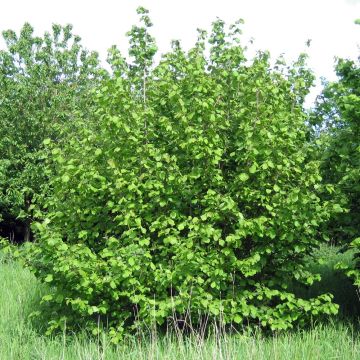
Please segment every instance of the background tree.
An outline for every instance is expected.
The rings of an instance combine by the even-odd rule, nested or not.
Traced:
[[[338,60],[335,68],[339,80],[327,84],[318,102],[316,117],[322,148],[322,165],[321,169],[324,182],[332,185],[334,189],[333,195],[344,210],[332,216],[325,229],[333,243],[343,245],[347,248],[349,243],[358,250],[357,258],[359,258],[360,250],[360,58],[356,61],[342,59]],[[358,269],[348,269],[348,273],[355,278],[355,284],[360,287],[360,274]],[[355,24],[360,24],[358,19]]]
[[[327,84],[318,103],[317,114],[320,119],[319,129],[321,134],[320,138],[323,143],[322,148],[322,174],[325,183],[332,184],[335,189],[335,195],[345,211],[334,215],[328,224],[328,229],[332,242],[339,244],[348,243],[360,234],[360,105],[360,69],[359,62],[343,59],[339,59],[336,65],[336,72],[339,77],[338,81]]]
[[[58,143],[65,137],[76,137],[78,124],[75,120],[83,114],[90,123],[92,116],[92,100],[90,94],[100,77],[98,58],[96,53],[90,53],[82,48],[79,36],[74,36],[70,25],[64,27],[53,25],[51,33],[45,33],[43,37],[34,36],[33,29],[29,24],[25,24],[18,35],[12,30],[2,32],[7,48],[0,52],[0,235],[10,235],[17,231],[16,224],[21,227],[20,240],[29,240],[32,206],[34,198],[39,192],[41,186],[46,180],[43,163],[43,141],[48,138]]]

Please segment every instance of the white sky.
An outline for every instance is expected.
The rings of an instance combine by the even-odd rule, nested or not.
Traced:
[[[191,48],[196,38],[196,28],[209,29],[212,21],[219,17],[229,24],[240,18],[245,19],[243,44],[247,44],[250,38],[254,38],[254,49],[270,50],[273,58],[284,52],[287,59],[294,60],[300,52],[305,50],[306,39],[312,39],[311,47],[306,51],[310,55],[309,64],[318,78],[322,76],[331,80],[335,79],[333,68],[335,56],[355,59],[360,53],[360,26],[354,25],[354,20],[360,17],[360,0],[207,0],[90,0],[0,0],[0,31],[7,29],[19,30],[26,20],[35,28],[36,33],[42,33],[46,30],[50,30],[52,23],[66,24],[71,23],[74,27],[74,32],[82,37],[82,43],[90,50],[97,50],[104,60],[107,48],[116,43],[124,53],[127,49],[127,42],[125,34],[137,20],[136,8],[140,5],[149,9],[154,25],[152,31],[157,40],[160,52],[168,51],[171,39],[180,39],[185,49]],[[310,98],[309,103],[313,100],[315,95],[321,90],[317,87]],[[0,49],[4,46],[0,41]]]

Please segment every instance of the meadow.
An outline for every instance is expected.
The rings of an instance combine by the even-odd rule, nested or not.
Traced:
[[[315,255],[311,265],[322,275],[322,281],[307,289],[296,289],[304,296],[312,296],[325,291],[333,291],[336,301],[341,305],[338,317],[315,322],[306,329],[269,334],[254,331],[250,332],[245,329],[241,332],[227,333],[213,326],[212,330],[206,337],[196,334],[184,335],[179,332],[163,334],[151,329],[136,336],[130,336],[118,345],[112,344],[105,334],[96,337],[81,331],[75,334],[66,332],[53,336],[45,336],[40,323],[34,319],[29,319],[29,314],[36,310],[45,289],[33,275],[17,261],[8,256],[2,255],[0,263],[0,359],[13,360],[50,360],[61,359],[65,360],[160,359],[282,359],[360,359],[360,343],[358,322],[355,315],[359,308],[359,301],[356,293],[350,282],[338,272],[333,269],[334,264],[340,261],[351,261],[351,253],[339,253],[339,248],[323,246]]]

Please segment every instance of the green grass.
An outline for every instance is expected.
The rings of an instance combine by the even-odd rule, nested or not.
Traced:
[[[20,264],[11,260],[5,261],[0,259],[0,360],[28,360],[42,359],[46,360],[59,359],[69,360],[116,359],[134,359],[138,360],[163,359],[275,359],[342,359],[360,359],[360,339],[352,324],[337,322],[315,325],[309,330],[288,332],[279,336],[265,337],[261,333],[225,335],[214,332],[212,336],[206,339],[194,336],[187,337],[175,336],[158,336],[154,333],[144,334],[139,338],[133,337],[126,339],[122,344],[115,346],[111,345],[105,335],[98,338],[83,333],[74,335],[65,333],[56,337],[47,337],[41,334],[41,327],[35,327],[28,321],[28,315],[37,308],[37,303],[41,297],[42,287],[28,271],[22,268]]]

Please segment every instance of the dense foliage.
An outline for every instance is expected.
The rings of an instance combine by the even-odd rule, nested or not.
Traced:
[[[73,137],[76,133],[78,112],[87,117],[89,123],[91,116],[91,99],[88,94],[100,77],[97,55],[86,51],[82,48],[79,37],[73,35],[71,26],[62,27],[54,24],[51,33],[47,33],[42,37],[35,36],[33,29],[29,24],[25,24],[18,35],[12,30],[2,32],[7,49],[0,51],[0,235],[13,237],[17,231],[21,239],[30,239],[30,224],[32,220],[34,197],[39,193],[41,185],[45,183],[44,165],[43,140],[49,138],[57,142],[68,136]]]
[[[360,69],[359,64],[353,61],[340,59],[337,64],[336,69],[339,80],[327,85],[320,99],[318,109],[318,118],[323,129],[323,137],[325,148],[321,154],[322,166],[322,174],[325,182],[335,185],[339,203],[346,209],[346,213],[335,214],[329,224],[329,230],[333,241],[341,243],[352,241],[360,232]]]
[[[317,123],[321,141],[323,147],[320,156],[322,163],[322,174],[325,182],[334,185],[335,193],[331,196],[336,199],[345,211],[340,214],[334,214],[326,226],[325,230],[330,236],[332,242],[352,247],[357,251],[355,269],[342,264],[338,266],[347,270],[347,274],[353,278],[355,286],[360,287],[360,273],[359,269],[360,251],[360,58],[356,60],[338,59],[335,69],[338,77],[337,82],[327,83],[323,92],[319,99],[315,118]],[[360,20],[356,20],[355,24],[360,25]]]
[[[97,132],[81,125],[77,136],[60,146],[54,140],[47,139],[49,185],[43,195],[43,220],[36,224],[38,240],[28,256],[29,262],[36,275],[51,286],[51,292],[43,298],[53,313],[50,330],[63,325],[72,326],[82,320],[91,322],[96,331],[99,322],[108,324],[115,340],[127,329],[152,323],[163,324],[170,320],[182,326],[203,326],[210,317],[226,324],[256,323],[271,329],[285,329],[319,314],[334,314],[337,309],[327,294],[308,300],[297,298],[285,288],[291,280],[310,284],[318,277],[305,269],[304,259],[319,243],[318,228],[334,211],[334,203],[320,199],[319,192],[323,192],[318,161],[314,159],[312,146],[307,142],[308,131],[303,103],[314,78],[304,65],[305,56],[301,55],[298,62],[288,67],[280,60],[272,68],[268,53],[260,51],[252,61],[247,60],[239,39],[241,21],[226,30],[223,21],[214,22],[211,34],[200,31],[195,47],[186,53],[175,40],[171,52],[165,55],[158,66],[152,67],[156,46],[147,29],[152,26],[146,10],[139,8],[142,23],[129,31],[131,63],[127,63],[116,48],[112,48],[109,58],[114,71],[97,92],[96,108]]]

